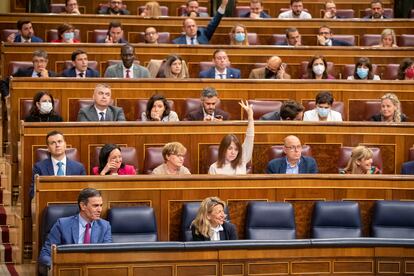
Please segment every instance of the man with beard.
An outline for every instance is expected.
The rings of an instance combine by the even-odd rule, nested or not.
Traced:
[[[283,12],[277,17],[280,19],[311,19],[312,17],[309,13],[303,10],[303,4],[302,0],[291,0],[290,3],[290,10]]]
[[[201,104],[199,108],[189,113],[185,119],[191,121],[219,121],[228,120],[230,116],[228,113],[216,107],[219,101],[217,90],[212,87],[207,87],[202,90],[201,96]]]
[[[290,79],[291,77],[290,75],[285,72],[285,64],[283,64],[281,58],[277,56],[273,56],[269,58],[265,67],[253,69],[250,73],[249,78],[252,79]]]
[[[13,33],[8,36],[7,38],[7,42],[11,43],[15,42],[20,43],[39,43],[44,41],[40,38],[34,35],[34,32],[31,20],[29,19],[19,19],[17,23],[18,34]]]

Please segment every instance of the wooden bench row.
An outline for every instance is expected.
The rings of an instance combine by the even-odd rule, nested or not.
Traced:
[[[223,18],[212,39],[211,43],[216,44],[223,44],[228,43],[228,34],[236,23],[241,23],[246,25],[248,32],[256,33],[263,38],[262,43],[270,43],[270,36],[274,34],[284,34],[286,29],[290,27],[296,27],[304,37],[304,42],[310,45],[314,45],[317,40],[314,39],[320,26],[327,25],[331,27],[334,34],[349,35],[354,35],[357,39],[365,34],[381,34],[382,30],[386,28],[393,28],[398,35],[405,34],[412,34],[413,25],[411,20],[407,19],[371,20],[354,19],[332,20],[319,19],[303,20],[284,20],[278,19],[260,20],[233,18]],[[172,39],[181,35],[183,17],[170,17],[154,19],[129,16],[117,16],[85,15],[77,16],[53,14],[49,15],[39,14],[0,14],[0,29],[16,29],[16,22],[23,17],[29,17],[32,21],[36,35],[42,38],[46,41],[47,33],[50,29],[56,29],[57,26],[65,22],[73,24],[75,28],[80,30],[80,40],[83,42],[89,42],[93,41],[93,29],[103,30],[107,29],[110,21],[114,20],[118,20],[122,22],[124,31],[124,37],[131,42],[138,42],[138,36],[140,32],[144,32],[145,28],[149,26],[154,26],[158,32],[169,32]],[[201,27],[209,24],[210,18],[199,18],[196,23]]]
[[[103,198],[103,209],[102,216],[106,217],[107,210],[112,207],[145,205],[154,208],[158,227],[158,236],[160,241],[178,241],[180,237],[180,229],[182,205],[186,202],[199,201],[209,196],[218,196],[228,204],[231,220],[237,227],[238,235],[240,239],[244,238],[246,207],[247,203],[252,200],[290,202],[294,205],[297,239],[310,238],[310,226],[314,202],[319,200],[328,201],[355,201],[359,203],[363,228],[363,236],[369,236],[373,205],[376,200],[413,200],[413,178],[398,176],[360,176],[326,175],[294,176],[284,175],[274,176],[252,175],[250,176],[229,177],[215,176],[164,177],[137,176],[127,177],[39,177],[36,182],[37,186],[34,201],[35,210],[33,256],[35,260],[38,252],[39,226],[41,222],[42,212],[48,204],[74,203],[81,188],[92,187],[101,191]]]
[[[405,57],[414,57],[414,47],[404,47],[387,50],[375,48],[345,47],[331,47],[305,46],[296,48],[267,46],[251,46],[247,47],[229,46],[219,46],[226,51],[233,66],[242,70],[242,77],[247,78],[256,63],[265,63],[270,56],[278,54],[288,66],[287,71],[295,78],[301,78],[301,62],[310,60],[315,55],[324,55],[326,60],[333,63],[335,68],[333,74],[338,78],[342,77],[344,64],[356,64],[359,57],[369,57],[372,63],[378,65],[378,74],[384,74],[384,68],[389,64],[400,64]],[[103,77],[109,60],[120,60],[120,46],[93,44],[73,44],[69,45],[44,43],[27,45],[23,44],[6,44],[1,45],[1,75],[6,76],[11,75],[13,67],[9,64],[14,61],[22,61],[31,62],[33,52],[37,49],[41,48],[47,51],[49,59],[48,69],[60,73],[64,68],[65,61],[70,60],[72,52],[79,48],[87,51],[89,60],[99,62],[97,67]],[[167,44],[155,46],[141,44],[135,44],[136,59],[140,61],[141,65],[146,66],[151,59],[164,59],[170,54],[179,54],[189,64],[191,77],[197,77],[200,70],[200,62],[212,61],[212,54],[219,47],[211,45],[187,46],[171,45]]]

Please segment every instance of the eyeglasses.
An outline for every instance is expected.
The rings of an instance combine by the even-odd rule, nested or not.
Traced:
[[[330,32],[319,32],[320,35],[326,35],[330,34]]]
[[[300,145],[296,146],[284,146],[286,149],[293,152],[294,151],[300,151],[302,150],[302,146]]]
[[[122,3],[122,1],[111,1],[111,4],[116,5],[121,5]]]

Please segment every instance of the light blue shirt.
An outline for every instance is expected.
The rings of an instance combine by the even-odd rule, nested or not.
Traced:
[[[79,233],[78,244],[83,244],[85,233],[87,221],[79,214],[78,216],[79,218]],[[91,224],[91,228],[89,230],[90,238],[91,236],[91,232],[93,225],[94,221],[92,221]]]
[[[295,166],[291,166],[290,163],[289,163],[287,158],[285,158],[286,162],[286,174],[299,174],[299,170],[300,158],[299,160],[296,164]]]

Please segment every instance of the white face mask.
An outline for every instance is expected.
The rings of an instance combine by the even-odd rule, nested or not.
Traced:
[[[325,70],[325,66],[321,64],[313,66],[313,71],[316,75],[320,76],[318,75],[322,75]]]
[[[53,107],[52,103],[50,102],[41,102],[40,104],[40,108],[39,110],[41,114],[48,114],[52,111]]]

